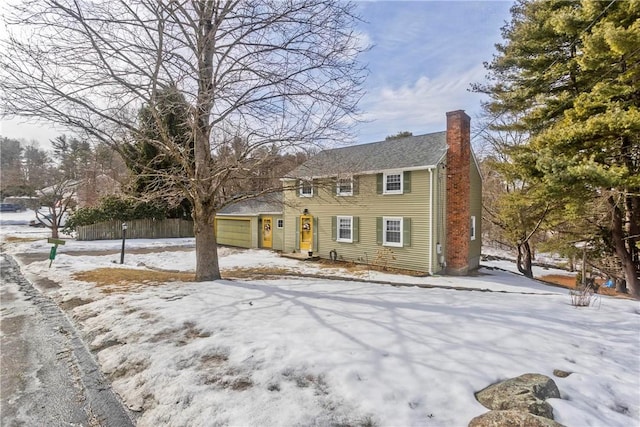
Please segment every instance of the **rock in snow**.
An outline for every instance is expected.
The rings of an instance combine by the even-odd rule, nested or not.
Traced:
[[[469,425],[471,427],[480,427],[514,425],[518,425],[535,427],[558,426],[561,425],[553,421],[553,409],[546,399],[553,398],[560,398],[560,393],[554,381],[545,375],[529,373],[494,384],[476,393],[477,401],[493,411],[473,419]]]

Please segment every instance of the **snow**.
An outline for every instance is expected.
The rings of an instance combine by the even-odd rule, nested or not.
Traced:
[[[219,249],[223,277],[235,268],[279,268],[292,275],[195,283],[140,284],[129,291],[100,289],[96,284],[74,280],[73,273],[102,267],[191,271],[195,268],[194,239],[126,240],[125,265],[118,264],[121,241],[80,242],[69,239],[49,269],[46,229],[41,240],[5,243],[6,252],[42,253],[44,258],[21,266],[26,273],[55,280],[61,287],[42,290],[59,303],[82,299],[84,303],[69,311],[116,391],[130,409],[138,412],[138,426],[292,425],[466,426],[473,417],[489,411],[475,400],[474,393],[499,380],[531,372],[552,376],[561,392],[561,399],[550,399],[556,421],[568,426],[640,426],[640,305],[638,301],[602,296],[595,306],[574,309],[567,291],[495,267],[514,267],[505,261],[487,262],[475,277],[413,277],[365,270],[355,271],[285,258],[266,250]],[[6,225],[2,214],[2,237],[36,234],[25,225]],[[554,368],[573,373],[566,378],[553,377]],[[111,254],[97,254],[94,250],[111,250]]]

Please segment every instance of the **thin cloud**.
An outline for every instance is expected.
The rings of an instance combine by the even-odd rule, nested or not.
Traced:
[[[433,78],[421,76],[411,84],[397,87],[385,86],[377,88],[369,92],[363,100],[363,106],[364,113],[362,117],[365,121],[360,127],[360,142],[365,142],[383,139],[387,135],[406,130],[418,134],[444,130],[445,118],[445,112],[460,109],[466,110],[468,114],[473,115],[479,107],[480,95],[469,92],[470,83],[482,80],[486,70],[479,64],[474,67],[458,74],[443,74]]]
[[[445,2],[401,2],[382,1],[360,3],[361,11],[366,24],[362,26],[361,31],[368,34],[373,47],[363,56],[371,71],[365,86],[367,93],[360,105],[364,122],[357,127],[357,142],[369,142],[383,139],[388,135],[402,131],[410,131],[416,134],[445,130],[445,111],[464,109],[472,118],[480,112],[481,95],[469,92],[470,84],[483,81],[486,73],[482,63],[491,59],[495,49],[494,44],[500,40],[500,28],[510,16],[509,8],[513,2],[479,2],[475,1]]]

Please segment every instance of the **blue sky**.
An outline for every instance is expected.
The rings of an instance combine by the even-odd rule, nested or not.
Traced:
[[[490,60],[495,51],[494,44],[501,41],[500,29],[510,18],[509,9],[513,1],[359,1],[357,5],[364,22],[360,29],[365,40],[374,47],[362,56],[370,71],[365,87],[366,93],[360,104],[365,122],[356,127],[356,143],[375,142],[400,131],[411,131],[415,135],[444,130],[446,111],[462,109],[474,119],[480,108],[481,95],[469,92],[470,83],[482,81],[486,73],[482,63]],[[35,139],[44,147],[58,132],[46,126],[36,126],[14,120],[0,122],[0,135],[13,138]]]
[[[366,22],[361,29],[374,47],[363,57],[371,70],[366,85],[367,92],[360,105],[367,123],[359,124],[357,131],[357,142],[369,142],[381,140],[400,131],[411,131],[415,135],[444,130],[446,111],[462,109],[473,118],[480,110],[481,95],[469,92],[470,84],[482,81],[486,73],[482,61],[490,61],[495,51],[494,45],[501,41],[500,29],[510,18],[509,10],[513,1],[364,1],[357,3],[362,17]]]

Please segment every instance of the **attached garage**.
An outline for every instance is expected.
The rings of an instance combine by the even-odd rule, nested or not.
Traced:
[[[216,220],[216,232],[218,244],[247,248],[255,247],[255,243],[252,240],[252,219],[244,217],[232,218],[218,217]]]
[[[282,250],[284,239],[284,222],[282,214],[282,194],[269,194],[256,198],[243,200],[227,206],[220,211],[216,217],[216,232],[218,244],[246,248],[264,248],[278,250]]]

